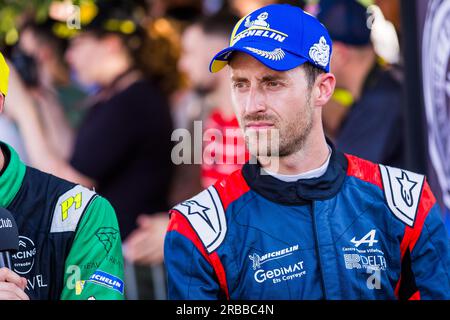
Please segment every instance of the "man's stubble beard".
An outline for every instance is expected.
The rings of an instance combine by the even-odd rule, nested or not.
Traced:
[[[312,108],[310,104],[310,94],[307,99],[306,105],[305,112],[304,116],[297,117],[296,121],[289,122],[285,132],[280,134],[280,144],[279,157],[286,157],[299,151],[302,150],[312,130],[314,123],[313,112]]]
[[[262,121],[266,120],[274,123],[274,128],[255,133],[256,135],[256,139],[253,135],[253,140],[245,131],[245,140],[248,150],[255,150],[258,153],[251,152],[253,155],[271,157],[286,157],[297,152],[303,148],[312,130],[314,123],[313,110],[310,103],[311,97],[311,93],[308,93],[305,109],[305,113],[288,122],[285,126],[280,125],[279,119],[266,115],[257,115],[244,117],[244,123],[250,121]],[[252,144],[251,140],[256,141],[257,145],[256,148]]]

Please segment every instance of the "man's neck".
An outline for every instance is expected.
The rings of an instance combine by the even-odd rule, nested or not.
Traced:
[[[271,172],[286,175],[296,175],[316,169],[322,166],[327,160],[330,152],[322,128],[321,130],[322,134],[315,134],[311,133],[307,139],[302,149],[286,157],[274,158],[258,157],[259,162],[264,169]]]

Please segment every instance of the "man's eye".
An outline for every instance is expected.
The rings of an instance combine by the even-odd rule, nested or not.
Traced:
[[[266,84],[270,87],[277,87],[281,84],[280,83],[275,81],[271,81]]]
[[[242,82],[237,82],[233,84],[234,88],[244,88],[245,86],[246,85]]]

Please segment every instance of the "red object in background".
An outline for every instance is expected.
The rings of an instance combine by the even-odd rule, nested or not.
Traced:
[[[249,154],[245,146],[245,141],[237,120],[234,116],[232,119],[225,119],[219,110],[214,110],[206,120],[204,135],[204,143],[201,173],[202,186],[206,188],[210,186],[220,179],[241,168],[243,164],[249,160]]]

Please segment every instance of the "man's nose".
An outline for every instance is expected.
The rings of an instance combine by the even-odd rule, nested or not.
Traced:
[[[265,95],[258,88],[254,87],[252,87],[251,89],[250,87],[248,98],[247,96],[246,106],[245,110],[247,114],[252,114],[266,111],[266,106]]]

